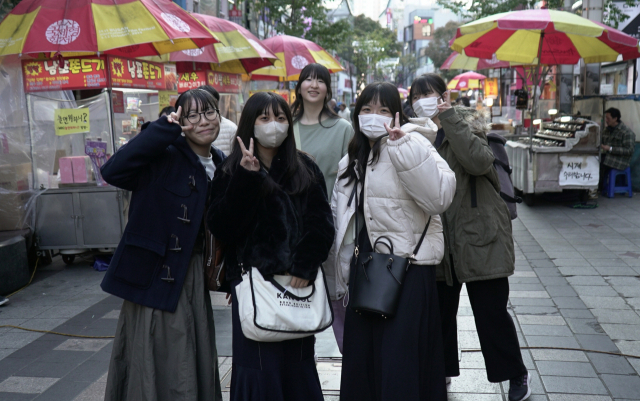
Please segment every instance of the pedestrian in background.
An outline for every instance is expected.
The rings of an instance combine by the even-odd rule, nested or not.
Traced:
[[[160,118],[164,116],[168,116],[172,113],[176,111],[174,107],[172,106],[165,106],[160,112],[158,118]]]
[[[331,98],[330,102],[329,100],[329,105],[330,109],[334,111],[334,113],[338,113],[340,109],[339,108],[337,102],[335,98]],[[327,83],[326,81],[327,86],[331,87],[331,83],[330,79]]]
[[[233,359],[230,395],[231,400],[269,401],[274,400],[323,400],[322,391],[314,360],[314,336],[277,342],[257,342],[245,337],[242,330],[238,307],[238,286],[244,269],[256,267],[263,276],[288,274],[292,276],[291,287],[302,288],[314,281],[320,266],[326,260],[334,234],[334,229],[323,176],[318,166],[308,156],[297,150],[292,127],[292,117],[287,102],[277,94],[263,91],[249,98],[242,113],[238,129],[237,141],[231,154],[216,174],[212,187],[213,198],[209,210],[208,220],[213,234],[227,245],[224,259],[227,280],[231,283],[232,299]]]
[[[296,94],[296,99],[291,108],[294,119],[294,130],[299,139],[298,148],[312,156],[324,175],[328,195],[332,192],[336,179],[340,160],[347,154],[349,143],[353,136],[353,127],[351,123],[335,114],[329,105],[329,100],[332,96],[330,73],[327,68],[320,64],[315,63],[308,65],[302,70],[295,90]],[[344,322],[344,306],[338,302],[333,302],[334,318],[333,328],[340,351],[342,351],[342,333]]]
[[[433,120],[438,129],[434,145],[456,175],[457,189],[452,205],[443,215],[444,232],[447,249],[445,257],[438,267],[438,289],[443,335],[447,377],[460,376],[459,368],[456,319],[462,283],[466,284],[489,380],[494,383],[510,380],[509,401],[519,401],[528,398],[531,393],[530,384],[531,378],[523,362],[517,335],[513,321],[507,310],[509,291],[508,276],[513,274],[515,261],[511,222],[509,210],[500,196],[500,186],[497,172],[493,164],[494,156],[486,138],[490,126],[483,114],[474,109],[460,107],[452,108],[445,81],[437,74],[425,74],[415,80],[411,86],[410,96],[415,113],[423,119],[403,127],[408,131],[432,130],[432,125],[427,126],[425,120]]]
[[[397,312],[392,318],[357,313],[347,305],[344,331],[341,385],[341,399],[347,401],[392,400],[446,400],[445,372],[437,294],[435,267],[444,256],[444,242],[439,214],[449,207],[456,189],[454,174],[427,139],[418,133],[407,134],[399,128],[404,119],[401,100],[397,88],[389,83],[372,83],[363,90],[356,105],[355,135],[350,143],[348,155],[340,161],[339,176],[333,191],[331,204],[337,235],[325,266],[331,297],[341,303],[350,303],[348,288],[351,271],[350,262],[357,246],[360,253],[371,252],[377,239],[385,237],[392,245],[392,254],[412,259],[402,285]],[[355,227],[355,213],[364,222],[363,227]],[[419,242],[418,252],[412,255]]]
[[[338,113],[339,116],[344,119],[350,122],[351,122],[351,113],[344,103],[339,103],[338,107],[339,105],[340,110]]]
[[[350,117],[350,121],[352,124],[354,119],[355,103],[350,103],[349,107]]]
[[[603,187],[611,169],[624,170],[629,167],[635,148],[635,133],[621,121],[621,111],[615,108],[610,108],[605,111],[605,121],[606,127],[602,134],[601,147],[602,153],[604,153],[601,164],[601,171],[600,175],[601,179],[601,188]]]
[[[221,120],[220,127],[220,132],[213,144],[215,146],[228,156],[230,154],[235,138],[237,129],[237,125],[230,120],[220,115]],[[204,85],[199,88],[205,90],[212,94],[219,104],[220,99],[220,95],[216,89],[209,85]]]
[[[197,401],[222,400],[215,337],[215,330],[209,290],[205,285],[204,268],[205,233],[203,221],[210,180],[226,156],[212,145],[220,130],[220,119],[216,100],[207,91],[196,89],[182,93],[176,103],[178,110],[151,123],[112,156],[101,169],[102,176],[110,184],[132,192],[128,223],[101,285],[104,291],[124,299],[117,326],[107,381],[105,400],[117,401],[160,400],[188,400]]]

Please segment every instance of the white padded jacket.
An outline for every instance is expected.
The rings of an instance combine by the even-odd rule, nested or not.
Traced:
[[[455,175],[430,142],[418,132],[413,132],[396,141],[382,140],[379,160],[376,164],[367,166],[364,184],[364,219],[372,245],[379,236],[388,236],[394,244],[394,254],[403,257],[410,257],[431,215],[431,222],[424,241],[417,254],[415,265],[436,265],[443,259],[444,243],[442,223],[439,214],[443,213],[452,202],[456,187]],[[355,201],[349,202],[355,182],[348,184],[346,179],[338,179],[333,190],[331,204],[336,232],[334,243],[324,266],[331,299],[340,299],[346,294],[351,260],[355,246]],[[348,168],[348,154],[339,162],[338,177]],[[363,188],[362,183],[358,183],[358,197]]]
[[[233,146],[233,141],[236,135],[237,127],[232,121],[222,117],[221,119],[219,135],[213,143],[213,145],[219,149],[227,156],[230,154]]]

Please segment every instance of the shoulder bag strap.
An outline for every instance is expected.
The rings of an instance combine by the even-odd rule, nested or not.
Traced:
[[[430,215],[424,230],[418,243],[417,244],[415,249],[413,253],[410,257],[409,259],[415,259],[416,255],[418,252],[425,237],[429,227],[431,219],[431,217]]]

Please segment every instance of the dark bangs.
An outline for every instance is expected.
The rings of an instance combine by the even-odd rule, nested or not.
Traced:
[[[177,107],[182,107],[182,113],[181,118],[186,117],[190,111],[196,111],[204,112],[212,108],[214,109],[218,109],[218,103],[211,93],[202,89],[193,89],[185,92],[180,95],[177,100],[175,106],[177,111]],[[196,110],[191,110],[192,100],[195,101],[196,106]]]
[[[396,113],[400,113],[400,121],[401,125],[405,123],[407,119],[404,115],[401,101],[398,90],[394,85],[386,82],[382,83],[378,82],[369,85],[364,89],[358,98],[354,111],[354,117],[353,122],[356,133],[360,133],[359,122],[358,116],[365,105],[374,104],[378,102],[384,107],[387,107],[391,112],[395,123],[395,117]]]
[[[296,98],[291,107],[292,114],[295,121],[298,121],[304,113],[304,103],[300,92],[302,83],[308,78],[322,80],[325,84],[327,91],[322,110],[318,118],[321,125],[322,125],[322,115],[325,114],[330,117],[334,117],[338,118],[338,116],[332,108],[328,106],[328,103],[333,97],[331,86],[331,78],[329,70],[323,65],[316,63],[312,63],[304,67],[300,74],[295,90]]]
[[[434,92],[441,96],[447,91],[447,87],[445,82],[438,74],[429,73],[421,76],[415,79],[411,85],[409,97],[411,103],[413,103],[413,98],[415,94],[417,96],[422,95],[428,95]]]

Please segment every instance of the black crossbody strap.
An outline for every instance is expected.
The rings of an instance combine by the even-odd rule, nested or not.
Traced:
[[[416,247],[412,255],[412,257],[416,257],[415,256],[418,252],[425,237],[427,233],[429,225],[430,225],[431,217],[430,215],[426,225],[426,226]]]

